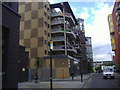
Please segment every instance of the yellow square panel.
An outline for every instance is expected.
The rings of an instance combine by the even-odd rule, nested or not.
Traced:
[[[31,38],[30,48],[31,46],[31,48],[38,47],[38,38]]]
[[[38,28],[38,19],[32,19],[31,22],[31,29]]]
[[[38,10],[38,2],[32,2],[32,10]]]
[[[32,38],[31,37],[31,31],[29,30],[24,30],[24,39]]]
[[[24,30],[24,22],[22,20],[20,23],[20,31]]]
[[[42,27],[40,28],[38,28],[38,37],[40,37],[44,36],[44,28]]]
[[[25,11],[25,5],[23,4],[24,5],[19,5],[19,13],[24,13]]]
[[[44,16],[44,10],[43,9],[39,9],[38,12],[38,18],[43,18]]]
[[[25,16],[24,19],[25,21],[30,20],[31,20],[31,11],[27,11],[29,12],[25,12]]]

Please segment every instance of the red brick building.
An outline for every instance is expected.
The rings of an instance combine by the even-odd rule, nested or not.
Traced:
[[[115,1],[112,13],[112,18],[114,29],[113,36],[114,34],[115,44],[115,49],[114,52],[115,50],[115,55],[113,59],[115,59],[112,61],[114,61],[117,67],[117,71],[118,69],[120,72],[120,0],[118,3],[118,0],[116,0],[116,3]]]

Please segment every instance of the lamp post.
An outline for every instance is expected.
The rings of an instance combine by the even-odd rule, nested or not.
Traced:
[[[54,41],[50,40],[50,90],[52,90],[53,86],[52,85],[52,54],[53,46],[53,42]]]

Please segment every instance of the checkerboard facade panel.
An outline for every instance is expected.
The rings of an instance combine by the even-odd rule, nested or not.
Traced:
[[[21,15],[20,30],[20,42],[19,40],[20,45],[26,46],[24,47],[27,49],[25,50],[31,52],[29,53],[30,63],[30,67],[34,67],[33,62],[32,60],[36,57],[42,57],[48,54],[45,54],[45,49],[48,52],[50,48],[49,49],[48,42],[50,41],[50,37],[48,37],[48,33],[50,33],[50,27],[49,29],[47,25],[43,25],[46,23],[44,23],[45,21],[49,23],[50,21],[50,19],[46,19],[48,18],[44,16],[44,12],[49,15],[44,8],[44,3],[42,2],[31,2],[33,3],[27,2],[20,2],[19,5],[19,14]],[[45,29],[48,32],[46,35],[44,32]],[[45,44],[45,40],[47,43],[48,44]]]

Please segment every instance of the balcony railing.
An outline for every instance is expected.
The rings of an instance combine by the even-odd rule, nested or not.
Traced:
[[[53,33],[60,32],[64,32],[64,29],[60,28],[56,29],[52,29],[51,32]],[[74,36],[75,39],[76,37],[76,36],[71,29],[66,29],[66,33],[70,34]]]
[[[60,12],[55,12],[50,14],[52,15],[50,16],[56,16],[60,15],[63,16],[64,14],[64,13]],[[65,15],[66,16],[71,16],[71,14],[69,13],[65,13]]]
[[[61,37],[54,37],[53,36],[52,41],[63,41],[64,40],[64,36],[59,36]]]
[[[63,45],[59,46],[55,46],[53,47],[53,51],[60,50],[65,50],[65,46]],[[77,53],[77,50],[72,46],[67,46],[67,51],[75,51],[73,52]]]
[[[65,16],[67,20],[71,22],[71,26],[73,24],[75,24],[75,22],[71,14],[70,13],[66,13],[65,12]],[[51,13],[51,17],[59,16],[63,16],[64,14],[64,13],[60,12],[53,12],[55,13]]]
[[[63,25],[64,21],[63,19],[59,19],[57,20],[52,20],[51,24],[52,22],[52,25],[58,24],[61,24],[62,23]]]

